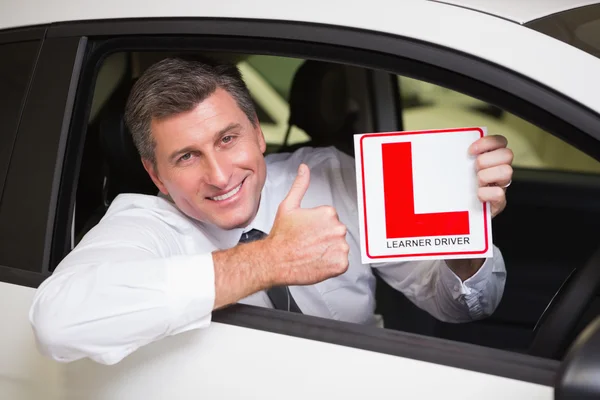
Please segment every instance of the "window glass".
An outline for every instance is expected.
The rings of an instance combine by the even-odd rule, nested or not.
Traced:
[[[594,173],[600,173],[600,163],[596,160],[552,135],[512,114],[477,99],[437,85],[405,77],[398,77],[402,102],[402,116],[405,130],[433,129],[469,126],[486,126],[489,134],[500,134],[506,137],[515,155],[513,166],[523,168]]]
[[[0,107],[2,118],[0,118],[0,199],[4,184],[20,116],[26,95],[28,85],[38,48],[38,41],[12,43],[0,45]]]
[[[577,7],[561,12],[552,14],[542,18],[536,19],[526,24],[528,27],[578,48],[596,57],[600,57],[600,5],[596,4],[582,7]]]

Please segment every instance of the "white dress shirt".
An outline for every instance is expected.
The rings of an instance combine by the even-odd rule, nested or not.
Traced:
[[[38,289],[30,313],[30,318],[41,351],[56,360],[65,362],[87,357],[104,364],[114,364],[140,347],[163,337],[194,329],[209,327],[215,298],[214,268],[211,251],[235,247],[243,232],[255,228],[269,234],[279,205],[288,193],[301,162],[307,163],[311,171],[310,185],[302,203],[305,208],[328,205],[336,208],[340,221],[348,227],[347,240],[350,246],[349,267],[345,274],[313,285],[290,287],[291,293],[304,314],[363,324],[375,324],[375,272],[414,303],[440,320],[458,322],[482,318],[493,313],[502,296],[506,273],[500,250],[494,247],[494,257],[487,260],[475,275],[463,282],[441,260],[363,265],[360,254],[354,159],[332,148],[304,148],[291,154],[266,155],[267,175],[257,215],[247,228],[225,231],[189,218],[164,197],[122,193],[113,201],[105,216],[82,240]],[[273,307],[265,291],[260,291],[239,302],[264,307]]]

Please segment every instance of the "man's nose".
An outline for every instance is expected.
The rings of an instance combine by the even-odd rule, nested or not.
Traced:
[[[226,158],[219,158],[217,155],[205,157],[205,180],[208,184],[220,189],[225,189],[230,182],[231,174],[232,169],[230,164]]]

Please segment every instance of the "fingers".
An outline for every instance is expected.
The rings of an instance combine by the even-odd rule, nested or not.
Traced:
[[[490,135],[479,139],[472,144],[469,148],[470,154],[477,155],[476,162],[477,177],[479,182],[478,197],[480,201],[490,203],[492,218],[503,211],[506,206],[506,199],[505,188],[512,180],[513,170],[511,166],[514,158],[513,152],[506,147],[508,143],[506,137],[499,135]]]
[[[300,208],[302,200],[309,186],[310,180],[310,171],[307,165],[301,164],[298,169],[298,173],[292,185],[288,194],[281,204],[280,207],[286,210],[290,210]]]
[[[512,180],[513,170],[511,166],[507,164],[504,164],[481,170],[477,173],[477,177],[479,182],[479,186],[498,186],[503,187],[509,184]]]
[[[337,276],[342,274],[348,270],[349,264],[349,257],[350,247],[345,238],[341,238],[343,239],[338,240],[331,246],[327,249],[325,257],[329,262],[329,270],[327,274],[329,276]]]
[[[312,212],[317,213],[319,220],[325,224],[322,230],[321,230],[331,245],[328,249],[334,270],[336,275],[343,273],[348,267],[348,259],[350,248],[347,242],[346,237],[348,231],[346,226],[340,221],[336,209],[330,206],[320,206],[312,209]]]
[[[473,155],[478,155],[487,152],[502,148],[506,148],[508,143],[507,139],[503,136],[499,135],[488,135],[490,136],[485,136],[472,143],[469,149],[469,153]]]
[[[323,205],[321,206],[315,207],[314,210],[318,211],[320,216],[324,219],[331,218],[333,218],[339,221],[338,215],[336,210],[334,207],[327,205]]]
[[[475,163],[477,171],[492,167],[501,165],[506,164],[510,165],[513,162],[514,155],[511,149],[506,148],[502,148],[493,151],[481,154],[477,158]]]
[[[484,187],[480,187],[477,192],[479,200],[483,202],[489,202],[491,207],[492,217],[498,215],[506,206],[506,198],[505,191],[503,188],[496,186],[488,186]]]

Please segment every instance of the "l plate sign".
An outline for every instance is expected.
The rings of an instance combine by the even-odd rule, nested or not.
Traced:
[[[433,259],[488,258],[493,256],[490,207],[488,203],[482,203],[477,196],[478,184],[475,165],[475,157],[468,154],[468,147],[475,141],[486,134],[486,128],[476,127],[440,130],[393,132],[354,135],[362,262],[367,263]]]

